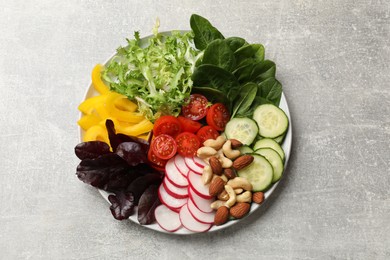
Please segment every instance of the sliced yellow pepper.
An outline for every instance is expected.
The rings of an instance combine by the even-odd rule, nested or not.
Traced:
[[[146,118],[140,113],[125,111],[118,109],[115,105],[115,100],[124,98],[123,97],[123,96],[117,93],[113,92],[107,94],[106,105],[107,112],[113,117],[121,121],[133,123],[137,123],[142,121],[142,120]]]
[[[97,91],[101,94],[104,95],[109,93],[110,91],[108,86],[102,81],[101,77],[101,73],[103,69],[103,67],[101,64],[97,64],[93,69],[92,71],[92,75],[91,76],[93,85],[96,90]]]
[[[98,95],[100,96],[95,96],[87,99],[80,104],[78,108],[79,110],[85,114],[91,114],[95,108],[98,104],[104,104],[106,100],[107,96],[105,95]]]
[[[116,125],[115,128],[118,133],[120,133],[132,136],[138,136],[149,132],[153,129],[153,125],[149,120],[145,119],[140,122],[139,123],[129,127],[123,127],[119,124]]]
[[[97,141],[95,140],[106,142],[107,144],[111,143],[109,142],[108,133],[105,127],[103,127],[100,125],[96,125],[91,127],[85,132],[84,138],[84,142],[91,141]]]
[[[137,106],[134,102],[130,101],[127,97],[123,96],[120,98],[115,99],[114,104],[118,109],[125,111],[131,112],[135,112],[137,110]]]
[[[77,122],[82,129],[86,131],[87,130],[91,127],[95,125],[99,124],[99,122],[103,119],[95,115],[91,114],[89,115],[85,115]]]

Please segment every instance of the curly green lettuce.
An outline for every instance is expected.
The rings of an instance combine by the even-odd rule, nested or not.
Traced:
[[[126,96],[131,100],[137,101],[140,112],[144,114],[147,118],[153,121],[162,115],[168,114],[176,116],[180,113],[180,109],[182,105],[189,96],[193,85],[191,78],[196,62],[201,55],[201,52],[195,48],[193,41],[194,36],[192,31],[184,33],[174,31],[170,35],[158,33],[158,21],[153,31],[153,36],[148,39],[145,45],[145,41],[141,40],[138,32],[135,32],[134,39],[127,39],[128,46],[117,48],[117,54],[110,60],[103,73],[103,79],[109,84],[110,89]]]

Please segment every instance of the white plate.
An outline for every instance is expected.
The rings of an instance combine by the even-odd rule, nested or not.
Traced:
[[[282,95],[279,107],[285,112],[289,120],[289,128],[284,141],[282,147],[285,153],[285,160],[284,169],[286,169],[290,155],[292,142],[292,125],[291,118],[288,106],[287,101],[283,93]],[[189,231],[183,227],[175,232],[168,232],[164,230],[156,223],[149,225],[142,225],[145,227],[159,232],[178,235],[183,235],[194,234],[194,232]],[[226,228],[235,224],[241,221],[246,220],[244,219],[230,221],[223,225],[219,226],[213,226],[208,232],[212,232]],[[91,81],[84,97],[84,100],[91,97],[98,95],[98,94],[93,87]],[[269,189],[265,193],[265,201],[266,201],[279,184],[280,180]],[[251,209],[248,216],[258,209],[258,208],[262,206],[255,203],[252,203]],[[109,193],[105,191],[98,189],[103,198],[109,203],[108,198]],[[137,208],[135,212],[129,219],[138,224],[137,215]],[[146,45],[148,38],[152,37],[149,36],[141,39],[141,45]],[[84,132],[80,127],[80,141],[83,141]],[[116,54],[114,54],[103,64],[107,64],[112,58]],[[170,32],[163,32],[160,34],[166,35],[170,34]],[[285,173],[284,171],[282,178]],[[81,113],[80,117],[83,115]]]

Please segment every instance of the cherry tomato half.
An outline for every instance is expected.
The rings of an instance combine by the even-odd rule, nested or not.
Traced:
[[[203,142],[209,139],[216,139],[219,135],[218,131],[213,128],[214,127],[208,126],[203,126],[196,134],[202,144],[203,144]]]
[[[176,137],[177,148],[177,152],[181,155],[186,157],[195,156],[197,151],[201,144],[198,138],[195,134],[188,132],[183,132]]]
[[[178,119],[181,125],[181,128],[183,132],[185,132],[196,133],[202,126],[202,124],[196,121],[194,121],[190,119],[186,118],[182,116],[179,116]]]
[[[230,116],[229,112],[227,108],[224,104],[220,103],[215,103],[217,104],[212,105],[207,113],[207,117],[206,118],[207,124],[219,131],[223,131],[230,118]]]
[[[179,121],[176,117],[166,115],[168,116],[162,116],[156,120],[153,128],[153,132],[154,136],[159,136],[157,135],[164,134],[169,135],[173,137],[177,136],[181,131],[181,126]]]
[[[208,100],[203,95],[197,94],[192,94],[191,96],[190,94],[190,99],[189,104],[182,107],[182,112],[183,116],[192,120],[196,121],[201,119],[205,117],[207,113],[208,107]]]
[[[149,165],[155,169],[159,171],[163,171],[165,170],[165,166],[168,160],[164,160],[159,158],[153,153],[152,149],[149,149],[148,153],[148,157]]]
[[[171,136],[164,134],[160,134],[152,140],[151,148],[153,153],[159,158],[165,160],[167,160],[171,158],[175,155],[177,150],[177,146],[175,140]]]

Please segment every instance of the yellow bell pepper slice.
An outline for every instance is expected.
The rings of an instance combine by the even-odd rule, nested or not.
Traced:
[[[78,108],[79,110],[80,111],[85,114],[91,114],[95,108],[98,104],[104,104],[106,101],[107,96],[105,95],[98,95],[100,96],[95,96],[87,99],[80,104]]]
[[[115,99],[114,103],[115,107],[116,107],[121,110],[130,112],[134,112],[137,110],[137,106],[134,102],[130,101],[127,97],[123,96],[120,98]]]
[[[93,69],[92,71],[92,75],[91,76],[93,85],[96,91],[103,95],[108,94],[110,91],[108,86],[102,81],[101,77],[101,73],[103,69],[103,67],[101,64],[97,64]]]
[[[96,115],[90,114],[91,115],[86,115],[82,117],[81,118],[77,123],[82,129],[86,131],[87,130],[91,127],[95,125],[99,124],[99,123],[102,119]]]
[[[120,99],[122,99],[124,96],[114,92],[110,92],[112,93],[107,94],[106,104],[106,108],[109,114],[113,117],[121,121],[132,123],[138,123],[145,119],[145,118],[141,113],[124,111],[119,109],[115,106],[115,100]]]
[[[84,142],[91,141],[97,141],[95,140],[106,142],[107,144],[111,143],[109,142],[108,133],[105,127],[103,127],[100,125],[96,125],[91,127],[85,132],[84,139],[83,137]]]
[[[145,119],[140,122],[139,123],[129,127],[124,127],[119,124],[116,125],[115,128],[118,133],[120,133],[132,136],[139,136],[146,133],[150,132],[153,128],[153,125],[149,120]]]

